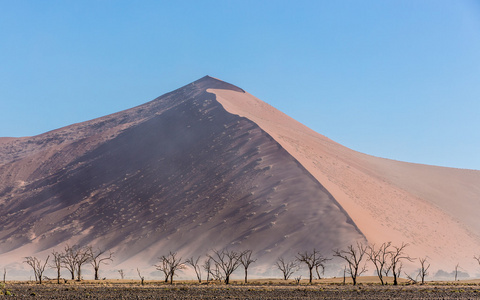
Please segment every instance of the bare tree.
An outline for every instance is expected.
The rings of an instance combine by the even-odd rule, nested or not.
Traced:
[[[185,268],[185,266],[181,258],[177,258],[177,253],[175,252],[170,252],[167,256],[163,256],[159,258],[161,263],[160,265],[156,265],[157,269],[162,270],[166,276],[166,281],[168,281],[168,277],[170,277],[170,283],[173,284],[173,278],[177,270],[180,270]]]
[[[374,245],[369,246],[366,252],[368,258],[374,265],[376,269],[376,273],[380,280],[382,285],[386,284],[383,279],[383,275],[388,276],[388,272],[391,267],[388,262],[392,253],[389,249],[391,245],[392,242],[384,243],[376,250]]]
[[[358,276],[367,271],[365,263],[362,267],[361,265],[362,261],[368,247],[358,242],[357,241],[356,247],[353,245],[348,246],[346,250],[335,250],[333,255],[343,259],[347,262],[348,266],[347,272],[351,277],[354,285],[356,285],[356,280]]]
[[[195,257],[191,257],[191,258],[186,260],[185,263],[191,265],[192,267],[195,271],[197,278],[200,284],[201,282],[201,268],[199,264],[199,262],[200,256],[196,259],[193,258]],[[208,282],[208,279],[207,280]]]
[[[139,278],[140,276],[141,282],[142,287],[144,284],[144,279],[145,279],[141,274],[139,269],[137,267],[137,271]]]
[[[216,250],[213,250],[214,255],[208,255],[215,263],[218,268],[222,271],[225,284],[229,284],[231,274],[237,269],[241,262],[240,263],[241,254],[234,251],[229,251],[224,249],[220,251]]]
[[[31,266],[34,272],[36,282],[37,281],[39,281],[39,284],[42,284],[42,279],[45,268],[48,262],[50,256],[48,255],[44,263],[42,264],[41,260],[40,260],[35,257],[25,257],[25,263],[26,263]]]
[[[246,250],[242,252],[240,256],[240,262],[243,266],[245,271],[245,283],[247,283],[247,274],[248,268],[250,264],[256,262],[256,259],[252,259],[251,257],[252,253],[252,250]]]
[[[84,247],[86,248],[77,248],[76,262],[77,272],[77,281],[80,281],[81,279],[81,269],[82,265],[83,265],[91,260],[90,252],[88,247]]]
[[[280,271],[282,271],[284,280],[288,280],[291,275],[293,275],[294,272],[298,270],[298,266],[295,262],[295,261],[286,262],[284,258],[283,257],[279,257],[281,258],[278,258],[275,264]]]
[[[391,253],[390,260],[391,267],[394,278],[394,285],[398,285],[398,280],[396,280],[400,277],[402,266],[402,260],[407,260],[411,262],[414,260],[404,253],[405,248],[410,244],[402,243],[402,245],[400,246],[393,246],[393,249]]]
[[[302,262],[306,264],[309,270],[309,283],[312,283],[313,275],[313,268],[315,268],[317,272],[317,274],[320,280],[320,276],[318,271],[318,267],[321,267],[323,271],[325,267],[324,264],[325,262],[329,260],[329,259],[322,256],[319,251],[317,251],[314,247],[313,252],[310,252],[298,253],[298,256],[295,258],[300,262]]]
[[[162,257],[159,258],[160,262],[158,265],[155,265],[156,269],[163,272],[165,277],[164,282],[168,282],[169,276],[170,275],[169,270],[168,262],[166,258],[162,256]]]
[[[99,268],[102,263],[104,264],[108,264],[108,261],[113,261],[112,257],[114,253],[110,251],[109,251],[107,256],[106,251],[107,250],[103,250],[99,249],[95,252],[91,246],[89,246],[88,249],[90,260],[91,265],[94,267],[94,278],[95,280],[99,280]]]
[[[117,270],[120,275],[120,276],[123,281],[124,277],[124,270],[122,269],[118,269],[120,270]]]
[[[60,284],[61,270],[63,258],[63,254],[54,250],[53,249],[52,254],[53,260],[51,265],[49,266],[52,268],[56,269],[57,273],[57,284]]]
[[[454,274],[455,272],[455,277],[454,281],[457,281],[457,276],[459,267],[459,263],[457,263],[457,265],[455,266],[455,270]]]
[[[420,270],[419,271],[419,275],[421,279],[421,283],[424,284],[425,280],[425,278],[428,274],[428,270],[430,266],[431,265],[427,262],[427,258],[425,257],[426,258],[421,258],[419,259],[421,266]]]
[[[210,279],[210,274],[212,273],[211,266],[211,258],[209,258],[205,260],[203,265],[202,266],[204,270],[205,270],[207,274],[207,279],[206,277],[207,283]]]
[[[69,247],[68,243],[65,247],[65,251],[62,256],[62,265],[69,271],[71,275],[71,279],[73,280],[75,279],[76,263],[77,253],[76,246]]]

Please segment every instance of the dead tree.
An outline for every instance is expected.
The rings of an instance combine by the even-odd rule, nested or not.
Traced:
[[[163,272],[165,277],[164,282],[168,282],[169,276],[170,275],[169,272],[168,262],[166,258],[165,257],[161,257],[159,258],[160,262],[158,265],[155,265],[156,269]]]
[[[277,259],[276,263],[275,263],[277,267],[283,274],[283,276],[284,280],[288,280],[293,273],[298,270],[298,266],[295,262],[295,261],[288,262],[287,263],[283,257],[281,257]]]
[[[86,248],[77,248],[77,252],[76,259],[75,263],[77,268],[77,281],[81,281],[81,269],[82,265],[83,265],[91,260],[90,252],[88,247],[84,247]]]
[[[224,280],[225,284],[229,284],[231,274],[237,269],[241,262],[240,263],[241,254],[234,251],[229,251],[224,249],[220,251],[216,250],[213,250],[213,255],[208,255],[216,265],[219,271],[221,270]]]
[[[31,266],[34,272],[35,278],[35,280],[39,282],[39,284],[42,284],[42,279],[44,271],[49,259],[48,255],[44,263],[42,264],[41,260],[40,260],[35,257],[25,257],[25,263],[26,263]]]
[[[163,271],[166,276],[166,280],[168,281],[168,277],[170,277],[170,284],[173,284],[173,278],[175,274],[176,271],[186,268],[181,258],[177,258],[177,253],[175,252],[170,252],[167,256],[163,256],[159,258],[161,262],[162,271]],[[157,269],[160,267],[156,265]]]
[[[120,275],[120,276],[123,281],[124,277],[124,270],[122,269],[118,269],[120,270],[117,270]]]
[[[206,277],[207,283],[210,279],[210,274],[212,273],[211,268],[211,260],[209,257],[208,260],[207,258],[202,266],[204,270],[205,270],[207,274],[207,279]]]
[[[404,274],[405,274],[409,282],[409,283],[416,284],[418,283],[418,279],[417,281],[419,274],[417,274],[416,278],[413,278],[412,276],[405,272]]]
[[[361,265],[362,261],[367,249],[367,247],[357,241],[356,247],[353,245],[348,246],[346,250],[335,250],[333,255],[343,259],[347,262],[348,266],[347,272],[351,276],[354,286],[357,282],[357,277],[367,271],[365,263],[362,267]]]
[[[393,246],[393,249],[391,253],[390,260],[391,267],[394,279],[394,285],[398,285],[398,280],[396,280],[400,277],[402,266],[402,260],[407,260],[411,262],[414,260],[404,253],[405,248],[410,244],[402,243],[402,245],[397,247],[398,246]]]
[[[94,278],[95,280],[99,280],[99,269],[101,264],[108,264],[108,261],[113,261],[112,256],[113,258],[113,252],[109,251],[107,256],[106,251],[106,250],[97,249],[99,250],[95,251],[94,251],[92,247],[90,245],[88,248],[90,258],[90,262],[91,264],[94,268]]]
[[[139,278],[140,276],[141,282],[142,287],[144,284],[144,279],[145,279],[141,274],[138,268],[137,267],[137,271]]]
[[[459,263],[457,263],[457,265],[455,267],[455,272],[454,270],[455,277],[454,281],[457,281],[457,277],[459,265]]]
[[[52,252],[52,254],[53,260],[51,265],[49,266],[52,268],[56,269],[57,273],[57,284],[60,284],[61,270],[63,258],[63,254],[55,251],[54,249]]]
[[[430,266],[431,265],[427,262],[427,258],[421,258],[419,259],[421,266],[421,267],[419,271],[419,275],[421,279],[421,284],[424,284],[425,280],[425,278],[428,274],[428,270]]]
[[[309,283],[312,283],[313,275],[313,268],[315,268],[317,272],[318,277],[320,277],[318,270],[318,267],[321,267],[323,271],[325,267],[324,263],[330,259],[323,257],[320,253],[320,252],[313,248],[313,252],[310,252],[298,253],[298,256],[295,258],[300,262],[302,262],[306,264],[309,270]]]
[[[77,255],[78,257],[77,247],[75,246],[69,247],[71,246],[67,245],[65,247],[65,251],[62,256],[62,263],[63,267],[67,269],[70,273],[71,275],[71,279],[74,280],[75,278],[76,265]]]
[[[392,267],[389,263],[390,257],[392,253],[389,249],[391,245],[391,241],[387,243],[383,243],[378,249],[375,249],[375,245],[369,246],[366,252],[368,258],[374,265],[376,269],[376,272],[379,278],[382,285],[386,284],[383,279],[383,275],[388,276],[389,270]]]
[[[201,268],[199,264],[199,262],[200,256],[196,259],[193,258],[195,257],[191,257],[191,258],[186,260],[185,263],[191,265],[192,267],[195,271],[197,278],[200,284],[201,282]],[[208,282],[208,279],[207,280]]]
[[[252,253],[252,250],[246,250],[242,252],[240,256],[240,262],[243,266],[245,271],[245,283],[247,283],[247,276],[248,268],[250,264],[256,262],[256,259],[252,259],[251,257]]]

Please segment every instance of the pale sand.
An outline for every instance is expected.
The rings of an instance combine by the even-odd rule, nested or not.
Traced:
[[[273,137],[313,175],[335,198],[349,214],[370,243],[380,244],[389,240],[398,245],[404,242],[409,243],[408,252],[412,257],[421,257],[428,256],[432,264],[432,269],[443,269],[449,271],[458,263],[466,270],[473,272],[479,269],[472,256],[480,254],[480,242],[479,235],[480,223],[477,216],[480,206],[480,171],[454,169],[407,163],[374,157],[353,151],[315,132],[248,93],[237,92],[223,89],[209,89],[228,112],[249,118],[256,123]]]

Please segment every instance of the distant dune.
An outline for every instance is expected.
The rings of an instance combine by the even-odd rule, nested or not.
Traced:
[[[117,256],[108,269],[122,268],[132,273],[137,266],[149,271],[151,276],[161,276],[153,272],[157,257],[169,251],[178,251],[181,256],[204,255],[213,248],[252,249],[258,261],[252,267],[252,274],[270,276],[276,272],[273,263],[281,255],[291,258],[299,251],[316,248],[329,257],[333,250],[359,241],[377,244],[388,241],[398,244],[409,242],[408,253],[413,257],[428,256],[434,270],[451,271],[457,263],[473,276],[480,268],[472,258],[480,253],[480,223],[475,216],[480,207],[480,171],[453,169],[399,162],[370,156],[353,151],[315,132],[239,88],[207,76],[140,106],[101,118],[69,126],[34,137],[22,138],[0,138],[0,267],[7,266],[13,276],[24,276],[29,270],[21,262],[24,255],[46,256],[53,249],[61,250],[65,244],[93,245],[115,251]],[[342,268],[336,260],[329,267],[333,275]]]

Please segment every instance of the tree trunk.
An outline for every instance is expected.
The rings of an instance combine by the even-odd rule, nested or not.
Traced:
[[[60,281],[61,271],[59,267],[57,270],[57,284],[60,284]]]
[[[312,276],[313,278],[312,269],[314,268],[310,268],[309,271],[309,283],[312,283]]]
[[[353,283],[354,287],[356,284],[356,276],[352,276]]]
[[[247,268],[245,268],[245,283],[247,283]]]
[[[229,284],[229,276],[230,275],[226,276],[225,280],[225,284]]]
[[[171,272],[170,277],[170,284],[174,284],[173,283],[174,272]]]
[[[98,272],[99,268],[100,267],[94,267],[95,275],[95,280],[99,280]]]
[[[78,266],[77,275],[77,281],[81,281],[81,266]]]

